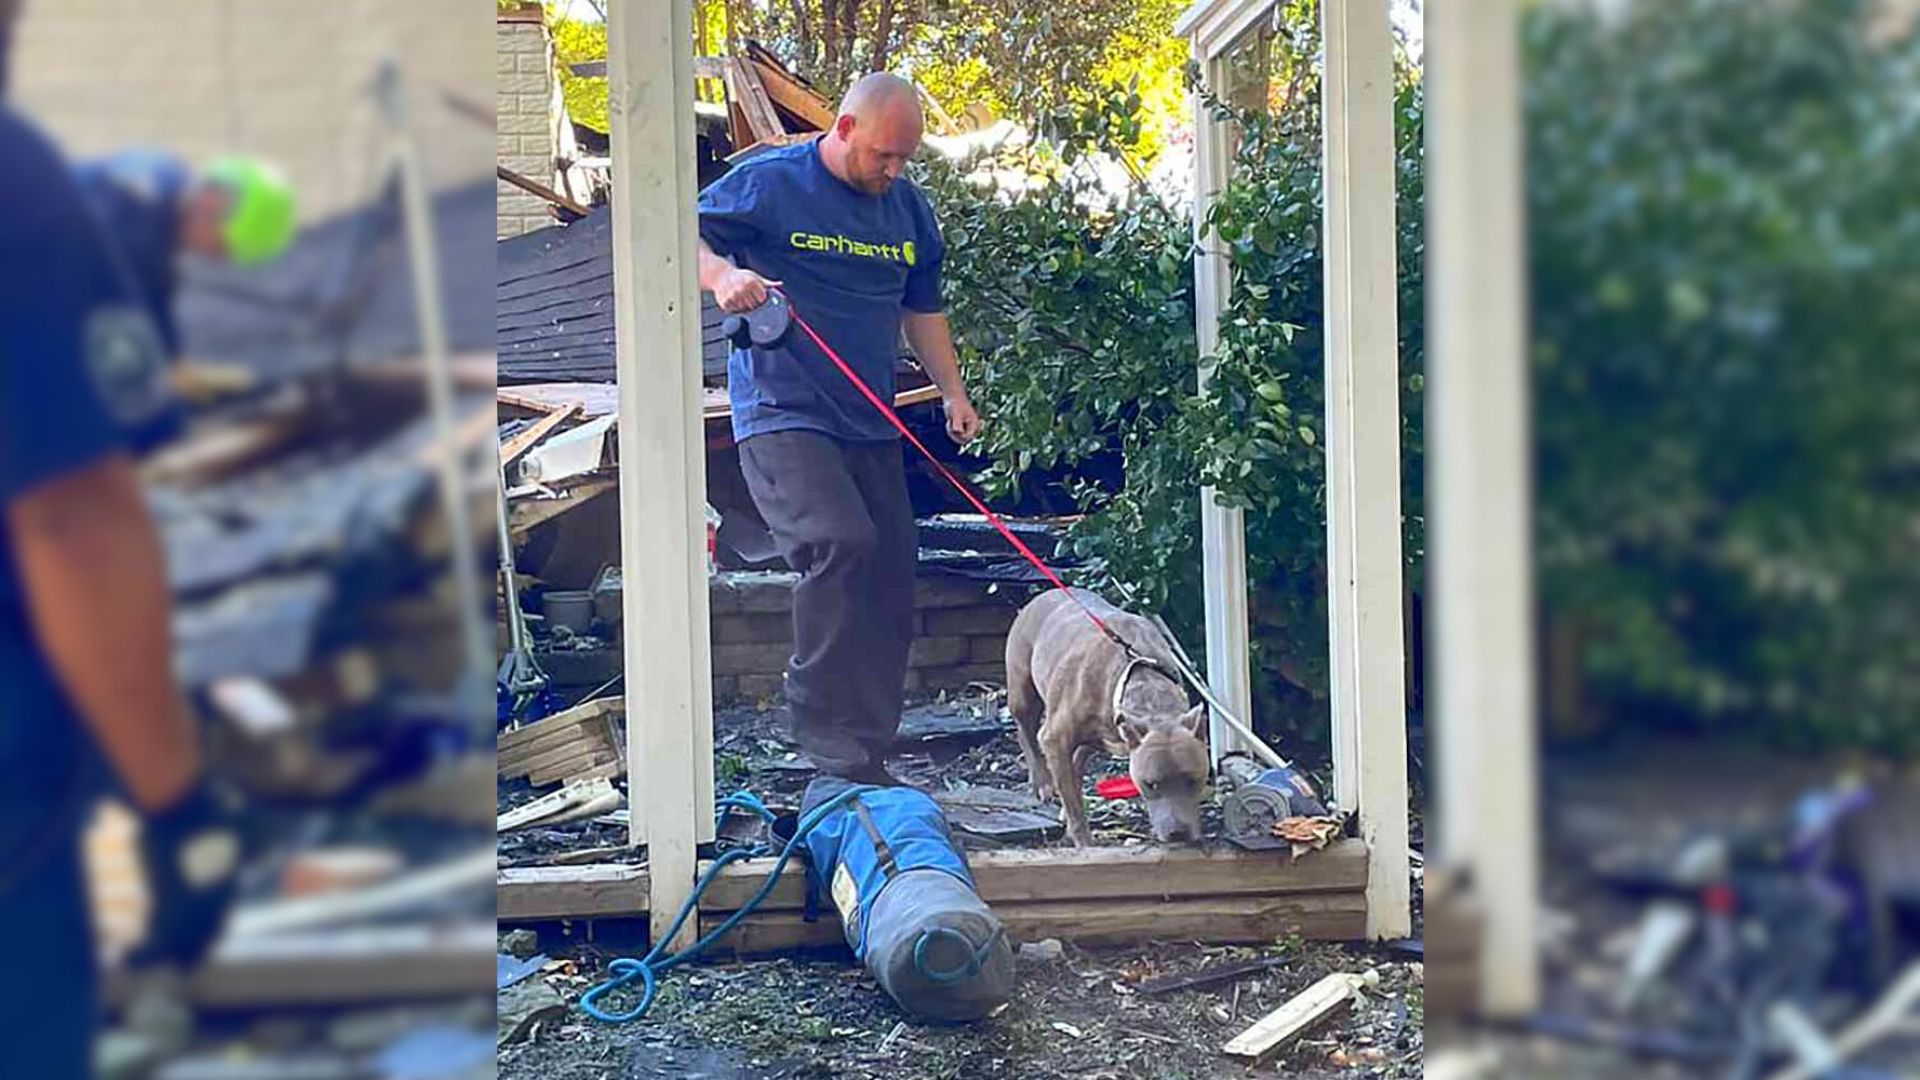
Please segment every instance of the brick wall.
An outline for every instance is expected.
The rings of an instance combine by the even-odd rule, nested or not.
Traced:
[[[989,593],[986,585],[934,576],[917,581],[913,642],[907,684],[909,692],[957,688],[973,682],[1004,683],[1005,636],[1015,617],[1020,596]],[[777,697],[781,693],[784,669],[791,651],[790,591],[796,574],[717,574],[710,585],[714,693],[716,702],[750,702]]]
[[[502,12],[497,22],[496,79],[496,159],[499,164],[529,178],[552,185],[555,171],[552,120],[555,86],[549,37],[537,6],[526,12]],[[554,224],[546,202],[502,181],[497,184],[497,238],[506,238]]]
[[[384,55],[396,56],[410,88],[423,160],[436,187],[474,181],[489,171],[491,131],[450,111],[440,99],[448,93],[485,108],[493,47],[490,18],[469,0],[168,0],[39,0],[26,4],[14,48],[11,99],[52,133],[71,156],[91,156],[131,145],[159,146],[199,163],[223,152],[240,149],[270,158],[287,171],[300,193],[302,217],[310,221],[359,205],[377,189],[387,131],[368,88]]]

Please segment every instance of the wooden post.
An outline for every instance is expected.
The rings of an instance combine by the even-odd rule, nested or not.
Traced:
[[[1243,511],[1221,505],[1212,487],[1200,491],[1206,643],[1206,673],[1209,687],[1218,698],[1248,723],[1252,723],[1248,596]],[[1203,391],[1214,373],[1210,359],[1218,347],[1218,322],[1230,289],[1232,266],[1205,223],[1206,209],[1229,178],[1228,134],[1212,118],[1208,105],[1197,95],[1193,96],[1195,144],[1196,328],[1200,360],[1198,383]],[[1210,712],[1208,744],[1216,761],[1226,753],[1246,750],[1244,743],[1218,715]],[[1196,38],[1194,48],[1211,84],[1218,85],[1222,62],[1205,54],[1206,45]]]
[[[1429,575],[1436,600],[1426,607],[1441,783],[1438,788],[1441,852],[1448,866],[1467,877],[1485,919],[1480,956],[1481,1011],[1508,1017],[1531,1011],[1540,997],[1536,939],[1538,872],[1536,739],[1532,633],[1529,400],[1525,364],[1524,236],[1517,5],[1511,0],[1433,6],[1427,18],[1427,440]]]
[[[702,820],[711,830],[711,684],[704,535],[704,452],[700,420],[700,323],[696,279],[695,172],[691,0],[636,0],[611,6],[609,13],[609,84],[614,178],[613,251],[616,303],[621,518],[629,779],[634,827],[632,841],[649,847],[649,911],[656,942],[692,891]],[[691,919],[671,947],[690,945],[696,931]]]
[[[1368,889],[1370,937],[1402,937],[1411,931],[1406,754],[1400,472],[1392,45],[1387,0],[1343,0],[1322,6],[1325,53],[1324,108],[1325,366],[1331,687],[1335,794],[1340,805],[1358,810],[1372,861]]]

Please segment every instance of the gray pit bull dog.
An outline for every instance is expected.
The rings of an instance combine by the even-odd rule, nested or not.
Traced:
[[[1019,614],[1006,640],[1009,700],[1036,798],[1060,796],[1070,837],[1078,847],[1091,845],[1082,785],[1085,761],[1097,750],[1128,757],[1130,774],[1140,790],[1156,838],[1165,841],[1201,839],[1199,800],[1209,776],[1209,754],[1200,733],[1205,708],[1190,708],[1169,646],[1153,622],[1118,609],[1085,589],[1072,592],[1139,653],[1162,666],[1156,667],[1136,661],[1100,631],[1068,594],[1055,588],[1034,599]]]

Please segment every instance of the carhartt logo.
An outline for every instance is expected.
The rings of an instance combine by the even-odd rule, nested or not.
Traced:
[[[842,235],[815,234],[803,231],[795,231],[790,234],[790,246],[800,250],[828,252],[895,261],[912,267],[916,261],[916,252],[912,240],[894,244],[867,243]]]

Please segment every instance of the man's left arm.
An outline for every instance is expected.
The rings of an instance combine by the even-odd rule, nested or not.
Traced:
[[[917,203],[921,223],[919,250],[908,247],[909,265],[904,299],[903,328],[907,343],[941,392],[948,431],[957,443],[967,443],[978,436],[982,425],[965,386],[941,294],[945,247],[930,207],[920,198]]]
[[[966,443],[979,435],[981,421],[968,395],[960,370],[947,316],[942,312],[922,312],[909,310],[903,313],[903,325],[908,344],[942,394],[949,434],[958,442]]]

